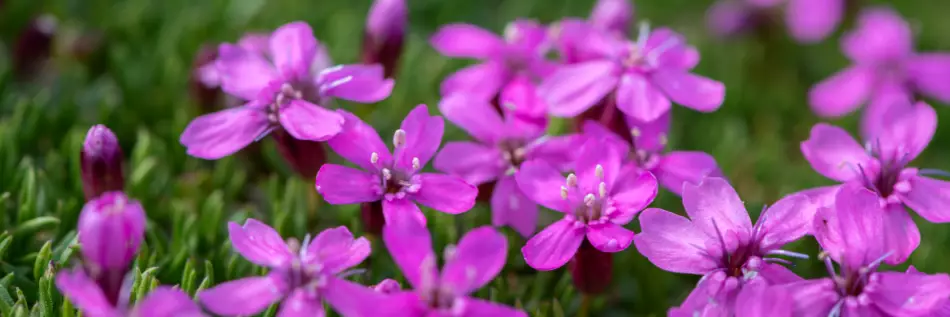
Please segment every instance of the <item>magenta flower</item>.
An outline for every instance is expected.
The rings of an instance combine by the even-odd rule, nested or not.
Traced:
[[[544,135],[545,126],[524,123],[512,115],[501,116],[489,103],[467,95],[454,94],[444,98],[440,104],[440,109],[446,118],[470,134],[478,142],[448,142],[435,158],[434,165],[437,170],[462,177],[465,181],[476,186],[490,182],[496,182],[491,195],[492,224],[496,226],[509,225],[524,236],[529,237],[533,234],[537,225],[538,206],[518,188],[514,175],[523,162],[534,160],[543,161],[559,170],[569,169],[574,160],[574,153],[582,141],[581,137],[577,135],[552,137]]]
[[[671,101],[704,112],[715,111],[723,103],[726,89],[722,83],[688,72],[699,62],[699,55],[695,48],[688,46],[682,36],[668,29],[651,30],[643,23],[638,39],[634,43],[589,27],[571,30],[578,33],[569,37],[583,36],[585,48],[579,53],[586,61],[561,67],[542,82],[538,89],[541,96],[546,96],[551,114],[563,117],[573,117],[585,111],[606,97],[615,99],[616,105],[622,112],[640,121],[648,122],[655,120],[671,109]]]
[[[345,226],[324,230],[310,242],[309,236],[301,243],[291,240],[285,243],[274,229],[254,219],[248,219],[243,227],[233,222],[228,223],[231,242],[236,251],[252,263],[270,268],[270,272],[267,276],[249,277],[220,284],[199,294],[200,301],[209,311],[225,316],[252,315],[262,312],[274,302],[282,301],[279,315],[284,316],[324,316],[323,299],[343,316],[369,316],[362,311],[366,308],[352,301],[351,297],[371,299],[380,296],[371,289],[346,281],[341,277],[347,274],[346,270],[362,262],[370,254],[370,242],[363,237],[355,239]],[[372,302],[362,302],[367,305]]]
[[[720,178],[707,178],[697,185],[686,183],[683,187],[683,204],[689,219],[661,209],[653,208],[643,211],[640,216],[641,232],[633,239],[637,249],[655,265],[666,271],[704,276],[683,305],[692,311],[705,309],[705,305],[719,306],[727,311],[734,311],[733,302],[747,281],[754,277],[762,278],[770,284],[782,284],[802,279],[782,265],[791,263],[775,256],[808,257],[805,255],[779,249],[784,245],[805,235],[816,206],[804,195],[791,195],[777,201],[775,205],[764,209],[754,227],[744,205],[737,193],[726,181]],[[699,307],[691,307],[692,303],[700,303]]]
[[[78,231],[80,248],[83,258],[83,264],[86,271],[96,282],[102,293],[109,302],[114,305],[119,302],[124,279],[144,237],[146,218],[145,213],[138,201],[132,200],[120,192],[107,192],[97,198],[86,203],[79,216]]]
[[[791,295],[782,285],[772,285],[765,279],[761,277],[751,277],[746,282],[730,304],[722,293],[714,293],[709,295],[705,292],[692,292],[682,306],[671,308],[668,313],[668,317],[722,316],[749,317],[792,317],[792,311],[793,303]],[[716,296],[711,298],[706,296]]]
[[[92,199],[107,191],[122,191],[124,186],[123,163],[124,158],[116,136],[112,131],[103,125],[95,125],[88,131],[81,150],[80,159],[81,175],[84,193],[87,200]]]
[[[364,34],[361,57],[363,64],[379,64],[383,66],[385,77],[393,77],[402,51],[408,22],[408,10],[405,0],[375,0],[368,14]]]
[[[629,141],[613,133],[603,126],[592,121],[585,122],[583,129],[584,134],[592,137],[605,139],[615,144],[619,148],[621,153],[628,153],[628,159],[641,168],[652,173],[663,187],[672,192],[681,195],[684,183],[699,184],[705,177],[723,177],[714,157],[704,152],[696,151],[679,151],[665,152],[667,141],[667,135],[672,114],[668,112],[655,121],[643,123],[627,117],[627,124],[632,127],[630,133],[631,137]]]
[[[950,294],[950,278],[947,274],[929,275],[916,272],[903,273],[897,272],[877,272],[879,265],[893,253],[898,251],[888,247],[887,235],[880,233],[890,231],[890,211],[882,207],[876,194],[856,184],[849,184],[841,188],[836,195],[834,205],[819,210],[815,217],[816,238],[824,250],[823,257],[830,277],[793,283],[785,286],[792,295],[795,316],[924,316],[942,307]],[[840,274],[836,273],[832,260],[840,264]]]
[[[766,20],[770,10],[786,2],[785,15],[786,24],[792,37],[803,43],[813,43],[821,41],[833,33],[837,26],[844,16],[845,0],[720,0],[711,7],[707,14],[707,23],[711,30],[719,35],[726,36],[741,32],[750,27],[759,20]]]
[[[327,143],[335,152],[364,170],[327,163],[321,168],[316,178],[316,189],[329,204],[346,204],[382,201],[382,211],[387,225],[395,221],[412,220],[425,224],[425,217],[415,202],[446,213],[457,214],[467,211],[473,207],[477,191],[475,187],[456,176],[432,173],[421,173],[422,169],[437,151],[443,134],[444,122],[440,116],[430,116],[425,105],[419,105],[408,114],[393,137],[394,154],[389,151],[374,129],[354,115],[340,111],[346,122],[342,132]]]
[[[864,148],[841,128],[819,123],[812,128],[810,138],[801,144],[802,153],[815,170],[826,177],[844,183],[857,183],[876,193],[888,212],[888,230],[880,232],[887,237],[888,248],[893,252],[887,263],[896,264],[903,262],[920,243],[920,234],[913,220],[903,206],[909,207],[928,221],[939,223],[950,222],[950,214],[944,206],[950,205],[950,198],[945,193],[950,190],[950,183],[924,176],[929,172],[906,166],[925,149],[936,131],[937,121],[935,110],[923,103],[914,105],[904,104],[899,110],[897,106],[887,115],[888,121],[877,136],[867,141]],[[807,194],[827,201],[833,196],[837,186],[809,190]]]
[[[633,6],[630,0],[599,0],[591,12],[589,20],[592,25],[597,28],[617,33],[622,35],[626,35],[630,27],[631,20],[633,19],[634,11]]]
[[[381,66],[345,65],[321,70],[314,75],[313,68],[321,58],[318,53],[319,46],[309,26],[302,22],[293,22],[279,28],[269,37],[269,50],[264,54],[235,45],[225,44],[221,46],[216,64],[219,72],[222,90],[230,94],[249,101],[245,105],[198,117],[187,126],[179,141],[187,148],[190,155],[206,159],[216,159],[232,154],[277,128],[282,128],[296,139],[310,141],[325,141],[337,134],[343,126],[343,117],[335,112],[316,105],[331,97],[366,103],[376,102],[388,97],[394,82],[384,78]]]
[[[554,70],[554,64],[544,58],[549,48],[546,29],[536,22],[527,20],[516,20],[506,27],[503,38],[497,36],[489,31],[470,24],[452,24],[441,27],[430,40],[431,45],[444,56],[479,59],[481,63],[460,70],[445,79],[441,86],[441,95],[446,96],[455,92],[463,92],[488,100],[493,98],[513,79],[519,76],[524,76],[533,81],[542,79]]]
[[[121,302],[117,303],[110,302],[96,283],[81,270],[77,269],[72,271],[62,271],[57,274],[55,280],[56,286],[65,297],[82,312],[83,316],[94,317],[201,317],[205,316],[200,308],[192,300],[189,296],[180,290],[164,286],[154,289],[134,307],[130,309],[127,302],[128,296],[123,296]]]
[[[638,212],[652,202],[657,193],[657,182],[653,175],[647,172],[641,174],[633,165],[621,166],[621,153],[610,144],[601,140],[590,139],[581,147],[575,165],[576,174],[571,174],[565,179],[555,167],[544,161],[534,160],[523,163],[515,175],[518,186],[525,195],[544,207],[564,213],[564,218],[552,224],[531,238],[521,250],[528,265],[539,270],[551,270],[561,267],[573,257],[585,240],[601,252],[612,253],[624,250],[632,243],[634,233],[622,226],[631,221]]]
[[[862,123],[862,128],[865,133],[874,133],[877,128],[887,120],[885,114],[890,103],[879,100],[895,90],[926,95],[946,103],[950,103],[950,56],[946,53],[916,53],[913,49],[912,31],[909,24],[892,10],[880,8],[864,10],[858,18],[856,29],[849,32],[841,39],[842,51],[852,61],[853,65],[814,86],[809,93],[809,100],[813,110],[819,115],[825,117],[835,117],[844,115],[858,108],[867,100],[871,101]]]
[[[504,236],[491,227],[482,227],[471,230],[460,240],[458,246],[449,245],[444,250],[443,256],[444,264],[440,273],[438,266],[438,260],[433,250],[429,232],[423,227],[398,227],[388,226],[383,229],[383,239],[393,258],[414,290],[399,291],[391,294],[385,302],[373,316],[403,317],[445,316],[528,316],[524,312],[502,305],[468,296],[473,292],[491,281],[501,270],[504,266],[507,254],[507,241]]]

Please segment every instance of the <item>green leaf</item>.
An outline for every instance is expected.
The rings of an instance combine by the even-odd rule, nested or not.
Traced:
[[[42,316],[54,316],[55,309],[54,305],[52,288],[53,288],[52,282],[53,278],[52,270],[50,268],[44,276],[40,278],[39,283],[39,296],[40,311],[42,312]]]
[[[12,243],[13,237],[9,235],[7,235],[1,240],[0,241],[0,260],[4,260],[6,255],[7,251]]]
[[[33,269],[34,279],[36,280],[40,280],[44,273],[44,270],[50,265],[50,261],[52,256],[52,241],[47,241],[41,248],[38,254],[34,263]]]
[[[53,228],[61,222],[56,217],[48,216],[44,216],[31,219],[22,223],[15,228],[14,227],[13,233],[15,236],[28,235],[32,235],[39,231]]]

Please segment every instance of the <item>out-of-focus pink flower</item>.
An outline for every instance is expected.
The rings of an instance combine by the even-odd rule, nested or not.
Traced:
[[[363,64],[379,64],[383,66],[385,77],[394,77],[403,46],[408,22],[408,10],[405,0],[375,0],[368,15],[363,39],[362,60]]]
[[[103,125],[95,125],[88,131],[81,150],[80,157],[81,176],[83,183],[83,188],[86,199],[90,200],[106,192],[123,190],[124,185],[123,162],[123,155],[117,139],[114,133]]]
[[[158,287],[150,292],[145,298],[140,300],[134,307],[129,308],[127,302],[117,303],[111,303],[101,289],[80,269],[69,271],[62,271],[57,274],[55,281],[57,287],[64,296],[86,316],[93,317],[205,317],[202,311],[187,294],[180,290],[165,286]]]
[[[669,112],[653,122],[640,122],[628,117],[627,124],[632,127],[630,131],[630,142],[619,136],[599,124],[589,121],[585,123],[582,130],[584,134],[592,137],[604,139],[614,143],[620,149],[621,153],[628,153],[628,159],[639,167],[654,174],[662,186],[677,195],[681,194],[685,183],[697,184],[707,177],[722,177],[722,173],[713,157],[705,152],[695,151],[674,151],[666,152],[667,138],[671,117]]]
[[[559,170],[569,170],[574,161],[576,150],[584,141],[579,135],[557,136],[544,136],[546,126],[523,122],[514,115],[502,115],[493,109],[491,104],[476,97],[458,93],[443,98],[439,108],[447,119],[469,133],[477,142],[448,142],[435,158],[434,165],[437,170],[462,177],[467,182],[476,186],[491,182],[496,182],[490,198],[492,209],[492,224],[496,226],[509,225],[524,236],[530,237],[536,229],[538,212],[537,204],[521,192],[516,183],[514,175],[523,162],[534,160],[543,161]],[[528,103],[535,102],[533,98],[513,98],[506,102]]]
[[[904,272],[878,272],[879,265],[896,252],[901,252],[890,247],[888,231],[893,230],[889,224],[892,220],[888,210],[879,203],[879,199],[875,193],[857,184],[849,184],[842,187],[836,194],[833,205],[820,209],[815,218],[815,237],[825,251],[822,256],[830,277],[792,283],[784,286],[794,301],[793,316],[872,316],[876,315],[891,316],[929,316],[944,307],[950,294],[950,276],[943,274],[929,275],[914,271]],[[839,263],[840,275],[836,271],[833,261]]]
[[[654,264],[663,269],[672,272],[701,275],[702,279],[681,307],[692,311],[703,310],[703,306],[712,305],[727,311],[736,311],[733,303],[750,276],[762,277],[767,283],[776,285],[802,280],[797,275],[783,266],[789,262],[776,256],[807,258],[807,255],[781,250],[782,246],[804,236],[810,227],[810,221],[818,207],[805,195],[790,195],[763,211],[758,221],[753,225],[743,203],[737,193],[725,180],[718,178],[707,178],[697,185],[686,183],[683,189],[683,204],[689,219],[661,209],[652,208],[644,211],[639,216],[642,232],[634,238],[637,250]]]
[[[429,232],[423,227],[399,227],[387,226],[384,230],[383,240],[394,261],[401,270],[407,281],[413,286],[413,290],[400,291],[390,294],[385,303],[379,306],[373,316],[403,317],[446,316],[474,316],[527,317],[526,313],[507,306],[471,297],[469,295],[495,278],[504,266],[507,254],[507,241],[504,236],[491,227],[482,227],[474,229],[464,235],[457,246],[447,246],[443,253],[444,264],[440,273],[437,256],[433,251]]]
[[[560,67],[539,86],[539,94],[546,97],[550,113],[556,116],[571,117],[578,115],[608,96],[613,97],[619,110],[637,120],[647,122],[655,120],[670,110],[671,101],[702,112],[713,112],[721,106],[725,96],[725,88],[722,83],[688,72],[699,62],[699,55],[696,49],[686,44],[682,36],[668,29],[651,30],[643,23],[638,38],[634,43],[596,29],[578,30],[586,38],[583,53],[586,61]]]
[[[935,111],[925,103],[911,105],[904,101],[902,105],[896,107],[885,116],[889,119],[877,135],[867,138],[866,147],[862,146],[843,129],[822,123],[815,125],[808,140],[802,142],[801,149],[805,157],[816,171],[829,178],[844,183],[856,183],[876,193],[880,202],[888,211],[888,229],[879,233],[887,237],[888,247],[892,253],[886,262],[890,264],[902,263],[916,248],[920,241],[920,233],[904,206],[915,211],[926,220],[938,223],[950,222],[950,214],[944,206],[950,204],[950,182],[925,177],[930,171],[906,166],[925,149],[935,133],[937,124]],[[832,186],[808,190],[807,194],[827,202],[827,197],[833,197],[839,186]]]
[[[845,0],[720,0],[711,7],[707,14],[707,24],[714,33],[724,36],[732,35],[753,27],[760,21],[764,20],[763,16],[769,15],[769,11],[786,2],[785,13],[786,24],[792,37],[803,43],[813,43],[821,41],[832,34],[843,17],[845,8]]]
[[[393,136],[394,148],[392,154],[373,128],[351,113],[339,111],[346,120],[342,132],[327,143],[339,155],[362,168],[362,170],[335,164],[325,164],[320,170],[316,178],[316,189],[329,204],[346,204],[382,201],[382,210],[387,226],[409,222],[425,224],[426,220],[416,202],[442,212],[457,214],[465,212],[473,207],[478,190],[460,177],[434,173],[422,173],[422,169],[438,150],[443,135],[444,121],[440,116],[430,116],[425,105],[419,105],[409,113]]]
[[[32,20],[18,36],[12,52],[13,68],[15,75],[21,78],[34,78],[37,74],[43,68],[50,56],[52,48],[53,40],[58,24],[57,19],[51,15],[42,15]]]
[[[370,103],[385,99],[390,93],[394,82],[384,78],[382,66],[344,65],[324,69],[316,73],[312,72],[322,58],[319,52],[319,46],[309,26],[302,22],[293,22],[279,28],[270,36],[267,54],[263,54],[239,45],[223,44],[219,50],[219,56],[216,62],[222,89],[230,94],[249,101],[245,105],[198,117],[187,126],[179,141],[188,149],[188,154],[199,158],[216,159],[232,154],[275,129],[282,128],[295,139],[310,141],[324,141],[334,136],[343,128],[343,116],[315,104],[329,98],[341,98],[357,102]]]
[[[139,202],[130,199],[120,192],[107,192],[86,203],[80,214],[78,225],[79,243],[82,247],[83,263],[86,270],[96,282],[104,295],[113,306],[118,303],[123,281],[144,237],[146,216]]]
[[[362,312],[373,307],[374,300],[381,300],[382,295],[369,288],[347,281],[340,277],[347,270],[363,261],[370,254],[370,242],[365,238],[354,238],[348,229],[343,226],[324,230],[311,241],[308,236],[302,244],[292,240],[285,243],[274,229],[254,219],[248,219],[243,227],[231,221],[228,226],[232,244],[237,252],[252,263],[270,268],[270,272],[267,276],[249,277],[220,284],[199,294],[200,302],[210,311],[224,316],[251,315],[259,313],[275,302],[282,301],[279,315],[284,316],[324,316],[322,300],[326,302],[343,316],[371,316]],[[353,301],[355,297],[365,299],[361,303]]]
[[[652,202],[657,192],[657,182],[654,176],[648,172],[641,172],[633,165],[622,166],[620,151],[610,143],[591,138],[579,150],[579,155],[574,165],[576,174],[571,174],[565,179],[555,167],[541,160],[533,160],[523,163],[515,175],[518,186],[526,196],[545,207],[565,214],[563,219],[552,224],[531,238],[522,249],[526,263],[537,270],[551,270],[559,268],[572,259],[585,239],[600,252],[612,253],[624,250],[632,243],[634,233],[622,226],[631,221],[638,212]]]
[[[809,93],[809,101],[814,112],[823,117],[837,117],[851,112],[867,102],[869,106],[865,112],[861,131],[866,135],[875,133],[888,118],[883,117],[894,103],[889,100],[895,95],[908,95],[917,93],[931,97],[945,103],[950,103],[950,53],[924,53],[914,52],[913,35],[909,24],[894,11],[883,8],[871,8],[863,11],[858,18],[856,28],[844,35],[841,42],[843,52],[852,62],[851,66],[812,87]]]
[[[630,27],[634,14],[632,0],[598,0],[590,15],[589,21],[594,27],[624,35],[626,35]]]

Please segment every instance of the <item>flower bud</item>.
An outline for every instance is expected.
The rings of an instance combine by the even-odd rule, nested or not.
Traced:
[[[380,293],[387,294],[392,294],[397,292],[401,290],[401,286],[396,280],[390,279],[385,279],[372,287],[372,289]]]
[[[273,137],[277,142],[278,150],[285,160],[299,175],[305,179],[311,180],[315,179],[316,175],[320,168],[326,161],[326,153],[321,142],[317,142],[305,140],[300,140],[295,138],[283,129],[278,129],[273,132]]]
[[[600,29],[620,33],[626,35],[628,31],[633,15],[633,7],[629,0],[599,0],[593,9],[591,14],[590,21],[594,26]]]
[[[382,210],[382,201],[376,201],[372,202],[367,202],[361,203],[361,218],[363,225],[363,230],[367,233],[379,236],[382,232],[382,229],[385,223],[385,219]]]
[[[381,64],[384,69],[385,77],[390,78],[394,76],[400,55],[403,47],[407,24],[407,6],[404,0],[376,0],[372,6],[368,15],[364,37],[362,55],[361,59],[364,64]]]
[[[109,191],[121,191],[124,187],[123,164],[123,155],[117,139],[114,133],[103,125],[94,125],[87,133],[80,155],[81,176],[83,183],[83,188],[87,201]]]
[[[601,101],[589,109],[574,118],[575,131],[582,131],[583,124],[588,120],[597,122],[617,135],[622,137],[628,142],[632,140],[630,133],[630,129],[624,117],[624,115],[616,106],[614,94],[609,94]]]
[[[117,191],[104,193],[97,198],[86,203],[81,212],[78,225],[79,239],[84,266],[88,274],[95,279],[111,303],[117,303],[124,278],[132,261],[135,256],[144,237],[145,224],[146,220],[144,211],[137,201],[131,200],[122,193]]]
[[[53,37],[57,27],[57,21],[54,16],[44,15],[32,20],[28,26],[20,33],[16,41],[13,53],[13,65],[15,75],[20,78],[35,78],[37,74],[43,67],[51,53]]]
[[[218,52],[217,48],[212,45],[205,45],[200,48],[193,61],[189,85],[190,91],[192,96],[196,101],[202,113],[209,113],[218,110],[216,104],[220,97],[220,77],[215,62]]]
[[[575,255],[574,259],[569,263],[569,267],[575,287],[581,292],[585,294],[599,294],[604,292],[609,286],[612,279],[612,253],[608,253],[600,251],[595,248],[585,239]]]

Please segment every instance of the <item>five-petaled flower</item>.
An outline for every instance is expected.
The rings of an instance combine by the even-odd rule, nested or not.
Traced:
[[[338,154],[364,170],[333,164],[325,164],[318,173],[316,179],[316,189],[330,204],[346,204],[381,201],[386,224],[408,220],[424,224],[426,220],[424,215],[414,201],[443,212],[455,214],[467,211],[473,207],[478,189],[456,176],[433,173],[423,173],[422,169],[437,151],[443,135],[444,121],[440,116],[430,116],[425,105],[419,105],[409,113],[393,136],[394,151],[392,155],[374,129],[354,115],[341,111],[346,123],[341,133],[327,143]]]

